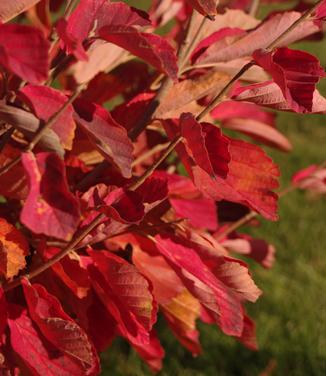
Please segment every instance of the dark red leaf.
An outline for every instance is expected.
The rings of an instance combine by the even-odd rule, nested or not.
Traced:
[[[43,286],[38,284],[31,285],[27,279],[23,279],[22,283],[25,297],[30,315],[46,339],[62,352],[73,359],[85,373],[85,375],[97,375],[99,371],[99,362],[98,357],[93,345],[89,340],[85,332],[66,314],[57,298],[49,294]]]
[[[75,117],[77,122],[86,133],[90,140],[96,147],[102,155],[117,166],[123,176],[127,178],[131,177],[131,172],[133,157],[133,146],[131,141],[128,137],[126,130],[113,119],[108,111],[100,106],[80,99],[74,102],[74,107],[76,111]]]
[[[196,164],[206,171],[209,175],[214,176],[226,177],[228,170],[228,163],[230,159],[228,148],[228,142],[227,138],[223,136],[217,127],[207,123],[201,123],[197,122],[193,115],[189,113],[183,113],[180,118],[180,125],[181,133],[185,141],[186,148],[188,152],[194,160]]]
[[[22,364],[19,364],[20,368],[23,369],[25,374],[36,376],[42,375],[47,376],[85,376],[85,369],[81,368],[71,357],[63,353],[56,348],[44,338],[27,314],[27,310],[20,306],[11,304],[9,307],[9,314],[8,323],[10,330],[10,344],[13,351],[20,359]]]
[[[80,220],[80,213],[79,204],[77,200],[68,188],[63,161],[55,153],[40,153],[36,155],[29,153],[22,154],[22,162],[29,180],[29,184],[30,188],[29,193],[21,213],[21,220],[24,225],[36,234],[43,234],[65,240],[70,240],[77,228]]]
[[[150,332],[156,320],[157,309],[156,304],[153,298],[149,284],[145,278],[140,274],[134,265],[130,264],[121,258],[109,252],[88,250],[95,264],[89,267],[94,288],[102,302],[113,317],[117,323],[121,334],[133,343],[137,343],[141,345],[147,345],[150,341]]]
[[[276,84],[280,87],[285,98],[290,108],[297,112],[311,112],[313,107],[313,97],[316,86],[320,79],[326,75],[317,58],[305,52],[298,50],[293,50],[286,48],[280,48],[273,52],[268,52],[261,50],[255,51],[253,55],[255,61],[269,73],[270,73]]]

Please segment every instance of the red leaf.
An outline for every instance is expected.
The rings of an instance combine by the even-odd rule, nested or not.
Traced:
[[[24,308],[17,305],[10,304],[9,309],[9,314],[8,323],[10,330],[10,344],[14,353],[16,353],[23,363],[20,367],[24,371],[24,374],[29,374],[35,376],[43,375],[46,376],[85,376],[85,369],[81,368],[71,357],[63,353],[56,348],[43,337],[35,326]]]
[[[74,252],[70,252],[66,257],[52,265],[52,270],[73,293],[80,299],[85,298],[89,291],[91,286],[87,270],[80,260],[80,256]],[[52,247],[46,248],[40,245],[38,248],[38,252],[43,256],[44,260],[48,260],[55,256],[56,254],[60,252],[60,249]]]
[[[236,336],[241,335],[243,328],[243,318],[241,310],[241,305],[238,299],[230,289],[225,286],[223,282],[216,278],[213,274],[200,258],[191,245],[180,239],[173,236],[169,237],[163,237],[158,234],[155,238],[157,242],[156,245],[160,253],[165,257],[167,261],[176,272],[190,292],[210,311],[221,328],[226,334]]]
[[[322,1],[319,5],[316,10],[315,15],[317,19],[322,19],[326,18],[326,0]]]
[[[1,306],[0,315],[0,335],[2,339],[2,337],[7,326],[7,305],[5,295],[3,290],[1,286],[0,288],[0,308]],[[2,340],[0,340],[0,343],[2,343]]]
[[[157,309],[156,304],[151,293],[149,284],[145,278],[139,273],[135,267],[119,257],[105,251],[98,251],[88,250],[95,264],[89,268],[92,278],[92,282],[95,290],[107,309],[117,322],[122,335],[128,339],[133,343],[137,343],[143,345],[149,344],[150,338],[149,334],[156,319]]]
[[[99,31],[99,36],[107,41],[117,45],[127,50],[136,56],[144,60],[162,72],[170,76],[175,81],[177,80],[178,66],[175,51],[171,45],[163,38],[157,35],[140,32],[135,28],[131,26],[119,25],[111,25],[103,27]]]
[[[144,207],[141,196],[136,192],[127,190],[122,188],[118,188],[101,184],[99,184],[91,188],[81,197],[87,204],[89,208],[96,208],[107,213],[109,216],[122,223],[137,223],[143,219],[144,215]]]
[[[262,292],[255,284],[250,275],[246,264],[239,260],[228,257],[215,257],[210,260],[206,260],[206,263],[209,264],[211,269],[216,276],[218,278],[227,286],[235,292],[240,298],[251,302],[255,302],[261,294]]]
[[[63,310],[61,305],[57,298],[49,294],[43,286],[36,284],[31,285],[27,279],[23,279],[22,284],[30,315],[33,320],[37,325],[45,338],[57,348],[75,361],[85,373],[85,375],[96,375],[99,371],[99,361],[95,349],[85,333]]]
[[[36,155],[29,153],[23,153],[22,158],[22,162],[29,180],[30,190],[20,217],[23,224],[36,234],[43,234],[65,240],[70,240],[78,226],[80,218],[80,213],[78,201],[68,189],[63,161],[54,153],[40,153]]]
[[[281,89],[286,100],[291,108],[297,112],[311,112],[313,105],[313,95],[320,78],[325,77],[326,75],[317,58],[305,52],[298,50],[291,50],[287,48],[278,48],[275,52],[255,51],[253,57],[258,64],[271,74],[275,82]]]
[[[10,71],[16,74],[23,79],[35,84],[43,81],[47,79],[49,66],[48,57],[49,43],[44,37],[41,31],[25,25],[9,24],[0,25],[0,64]]]
[[[238,339],[238,340],[251,350],[255,351],[259,349],[258,348],[256,336],[256,327],[254,322],[245,314],[244,317],[244,326],[243,331],[241,335]]]
[[[228,147],[228,139],[222,135],[220,130],[217,127],[207,123],[201,123],[197,122],[193,115],[189,113],[183,113],[180,118],[180,125],[181,133],[186,142],[185,143],[187,150],[198,166],[199,166],[209,174],[215,176],[226,177],[228,170],[228,164],[230,157]]]
[[[203,170],[197,166],[192,166],[192,172],[196,186],[204,193],[217,201],[224,200],[241,203],[250,207],[255,210],[268,219],[273,220],[277,220],[277,195],[272,191],[278,187],[279,169],[267,155],[258,146],[250,144],[246,142],[229,138],[231,161],[229,164],[229,172],[226,179],[216,178],[214,180]]]
[[[24,235],[17,229],[12,225],[2,218],[0,218],[0,272],[1,276],[7,279],[10,279],[18,274],[20,270],[24,268],[26,264],[25,258],[29,252],[29,246],[27,241]]]
[[[74,102],[74,107],[76,111],[75,117],[77,122],[86,133],[90,140],[96,147],[102,155],[117,166],[123,176],[127,178],[131,177],[131,173],[133,157],[133,146],[131,141],[128,137],[126,130],[113,119],[108,111],[98,105],[80,99]]]
[[[200,303],[191,295],[177,275],[161,255],[154,254],[146,247],[151,247],[152,244],[142,238],[136,238],[139,242],[139,246],[133,243],[133,263],[137,266],[138,270],[150,280],[153,285],[153,294],[160,305],[171,329],[180,342],[195,355],[200,353],[201,350],[198,338],[199,334],[196,328],[196,320],[199,316],[200,312]]]
[[[58,35],[62,42],[62,47],[63,45],[66,49],[66,53],[69,54],[73,54],[76,58],[77,59],[82,61],[86,61],[88,60],[88,56],[83,46],[82,41],[74,37],[74,35],[69,31],[69,27],[68,23],[65,19],[61,19],[57,22],[56,26],[56,30]]]
[[[210,16],[212,17],[217,14],[217,7],[218,1],[214,0],[186,0],[188,3],[200,13],[206,16]]]
[[[142,344],[133,345],[134,348],[147,364],[153,372],[157,372],[161,370],[162,366],[162,360],[164,357],[165,353],[154,330],[150,334],[150,340],[149,344]]]
[[[151,204],[157,201],[162,201],[167,197],[168,193],[167,178],[161,177],[154,173],[152,176],[148,177],[145,181],[136,191],[142,198],[143,202],[146,203]]]
[[[277,110],[288,111],[293,111],[288,103],[285,99],[281,89],[278,85],[271,81],[267,81],[262,83],[250,85],[245,87],[237,88],[233,93],[232,99],[239,101],[245,101],[254,103],[263,106],[269,107]],[[316,89],[313,94],[312,104],[312,108],[310,113],[317,114],[322,114],[326,113],[326,100]]]
[[[134,8],[130,7],[126,4],[121,2],[111,3],[106,0],[81,0],[76,8],[67,21],[66,31],[73,40],[76,43],[80,45],[89,35],[92,30],[93,30],[96,36],[98,31],[102,26],[113,25],[140,26],[146,26],[151,24],[146,13]]]
[[[51,116],[61,109],[68,99],[63,93],[50,87],[42,86],[27,85],[20,90],[20,96],[23,100],[32,110],[37,117],[41,120],[48,121]],[[75,129],[76,125],[73,119],[73,108],[70,104],[65,111],[61,114],[51,127],[59,137],[62,144],[65,149],[71,150],[73,141],[75,134]]]
[[[197,228],[206,228],[213,231],[217,229],[217,211],[216,206],[214,201],[208,198],[185,199],[181,198],[170,198],[170,202],[175,211],[177,216],[179,217],[188,219],[191,225]]]

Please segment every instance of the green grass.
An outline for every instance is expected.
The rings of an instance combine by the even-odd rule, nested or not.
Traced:
[[[267,271],[257,265],[251,264],[251,269],[255,280],[264,293],[257,303],[248,307],[248,311],[257,323],[257,333],[260,349],[257,353],[249,351],[232,339],[220,334],[217,328],[199,324],[204,353],[195,359],[185,350],[178,343],[159,320],[159,334],[166,351],[166,356],[161,376],[264,376],[263,372],[270,370],[270,375],[313,376],[326,375],[326,247],[325,226],[326,198],[316,199],[308,196],[303,192],[296,191],[280,199],[280,221],[276,223],[264,221],[259,228],[250,229],[250,233],[258,237],[262,237],[275,245],[277,250],[277,260],[273,269]],[[298,116],[294,114],[280,114],[278,123],[280,128],[290,139],[294,147],[293,153],[285,154],[270,149],[266,150],[280,166],[282,173],[281,184],[286,187],[292,174],[299,169],[310,164],[319,163],[326,159],[325,147],[326,143],[326,116]],[[124,341],[119,339],[113,345],[103,356],[103,375],[126,376],[141,376],[151,374],[135,353]],[[300,44],[298,48],[310,50],[321,59],[324,67],[326,63],[326,47],[325,41],[311,44]],[[321,91],[326,95],[326,82]]]

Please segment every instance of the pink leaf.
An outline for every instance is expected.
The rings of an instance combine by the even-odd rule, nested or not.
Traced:
[[[36,234],[43,234],[65,240],[70,240],[78,226],[80,218],[80,213],[78,201],[69,190],[66,179],[64,165],[61,159],[55,153],[40,153],[36,155],[29,153],[22,154],[22,162],[29,180],[30,190],[20,217],[23,224]]]
[[[39,83],[47,79],[49,66],[48,56],[48,52],[50,44],[44,37],[41,31],[31,27],[23,25],[11,24],[7,24],[3,25],[0,25],[0,64],[23,79],[35,84]]]
[[[11,1],[1,1],[0,4],[0,23],[4,23],[10,20],[39,2],[41,0],[15,0]]]
[[[305,52],[298,50],[291,50],[287,48],[278,48],[275,52],[255,51],[253,55],[255,61],[269,73],[270,73],[276,83],[281,89],[284,96],[290,107],[296,112],[311,112],[313,105],[313,96],[316,86],[320,79],[326,75],[317,58]]]
[[[211,113],[214,119],[222,120],[222,126],[225,128],[237,131],[245,134],[263,143],[277,148],[283,151],[290,151],[292,147],[288,139],[275,128],[274,114],[264,111],[254,104],[244,103],[236,103],[232,101],[224,101],[217,106]]]
[[[237,38],[231,42],[224,42],[221,49],[222,40],[208,47],[203,56],[198,58],[197,62],[204,64],[209,63],[228,62],[232,60],[251,55],[256,50],[266,48],[296,21],[301,17],[301,13],[292,11],[292,12],[277,13],[268,18],[259,25],[259,26],[248,32],[243,37]],[[320,28],[316,25],[313,20],[307,20],[306,22],[302,23],[288,34],[285,38],[283,38],[278,46],[286,46],[307,36],[318,32]]]
[[[232,99],[239,101],[243,101],[250,102],[263,106],[272,108],[277,110],[288,111],[293,111],[289,104],[285,99],[281,89],[278,85],[271,81],[267,81],[267,82],[256,84],[251,85],[235,89],[233,93]],[[313,94],[312,103],[312,108],[310,113],[318,114],[322,114],[326,113],[326,100],[316,89]]]

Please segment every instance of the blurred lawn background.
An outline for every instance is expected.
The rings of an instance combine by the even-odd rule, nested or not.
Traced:
[[[280,200],[280,220],[276,223],[263,222],[259,228],[249,230],[251,234],[273,243],[277,249],[276,262],[272,270],[265,270],[255,264],[251,264],[251,270],[257,284],[265,292],[255,305],[248,306],[249,313],[256,323],[259,348],[259,352],[251,352],[232,339],[221,334],[216,327],[199,324],[203,353],[195,359],[179,344],[165,327],[164,323],[159,320],[159,335],[166,352],[163,370],[159,375],[164,376],[253,376],[283,375],[298,376],[326,375],[326,239],[325,232],[326,198],[316,199],[309,197],[304,192],[294,191]],[[287,186],[293,173],[306,166],[326,160],[326,115],[312,115],[299,116],[295,114],[281,113],[278,119],[278,126],[287,136],[293,144],[293,152],[286,154],[270,149],[266,149],[280,167],[282,174],[281,183],[283,188]],[[122,340],[118,339],[103,357],[103,375],[126,376],[142,376],[151,374],[133,350]],[[326,40],[318,42],[300,43],[294,47],[308,51],[319,57],[324,68],[326,67]],[[133,6],[145,7],[148,2],[144,1],[129,1]],[[321,92],[326,96],[326,79],[320,86]]]

